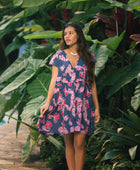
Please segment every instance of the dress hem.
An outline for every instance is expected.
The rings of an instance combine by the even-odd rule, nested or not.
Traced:
[[[62,134],[58,133],[60,134],[56,133],[44,133],[40,131],[38,132],[46,136],[52,136],[56,135],[61,136],[68,134],[75,133],[76,132],[80,132],[84,134],[89,136],[94,134],[94,132],[92,133],[87,133],[83,131],[72,131],[68,133],[60,133]]]

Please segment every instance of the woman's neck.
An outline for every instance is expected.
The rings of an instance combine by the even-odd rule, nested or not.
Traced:
[[[71,51],[75,53],[78,51],[78,45],[77,44],[73,44],[75,45],[69,46],[68,50],[69,48],[69,51]]]

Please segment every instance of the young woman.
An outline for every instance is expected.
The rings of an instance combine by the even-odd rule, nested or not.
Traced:
[[[39,132],[47,135],[51,135],[55,134],[62,135],[64,138],[66,149],[66,157],[67,163],[69,170],[82,170],[84,165],[85,153],[84,149],[85,139],[86,134],[89,135],[93,134],[94,130],[94,123],[98,123],[100,119],[99,106],[98,102],[96,85],[94,77],[95,64],[95,60],[93,54],[89,52],[84,35],[80,26],[76,23],[68,23],[65,27],[62,33],[62,38],[60,44],[60,50],[55,53],[50,62],[50,65],[52,65],[52,77],[49,88],[48,95],[46,100],[46,104],[41,107],[41,115],[38,121],[37,127]]]

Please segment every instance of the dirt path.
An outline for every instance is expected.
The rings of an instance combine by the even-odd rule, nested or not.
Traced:
[[[40,157],[39,147],[36,146],[33,150],[33,151],[30,157],[27,161],[27,162],[23,164],[21,161],[21,152],[24,144],[25,144],[29,131],[28,127],[21,125],[17,139],[16,137],[16,130],[15,132],[16,126],[16,121],[11,119],[9,123],[6,123],[0,127],[0,170],[51,170],[51,169],[46,167],[46,165]]]

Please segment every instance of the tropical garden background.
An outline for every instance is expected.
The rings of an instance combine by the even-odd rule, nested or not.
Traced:
[[[40,106],[44,103],[47,95],[49,83],[51,78],[51,68],[48,64],[52,56],[59,48],[59,43],[61,36],[61,30],[66,23],[72,21],[80,23],[83,30],[90,49],[94,54],[97,61],[95,68],[96,80],[100,105],[101,121],[95,127],[95,134],[86,138],[86,154],[85,169],[109,170],[113,169],[136,170],[140,168],[140,1],[138,0],[39,0],[0,0],[0,122],[6,116],[18,122],[15,130],[17,134],[21,123],[29,127],[31,130],[23,149],[22,154],[22,161],[25,162],[28,158],[33,148],[37,144],[40,149],[40,153],[47,165],[55,169],[67,169],[64,152],[64,145],[63,140],[60,136],[46,137],[37,133],[36,128],[37,120],[40,114],[39,110]],[[18,119],[12,115],[18,110]],[[11,115],[4,114],[12,109]],[[29,119],[31,123],[27,123]],[[10,96],[7,100],[7,95]]]

